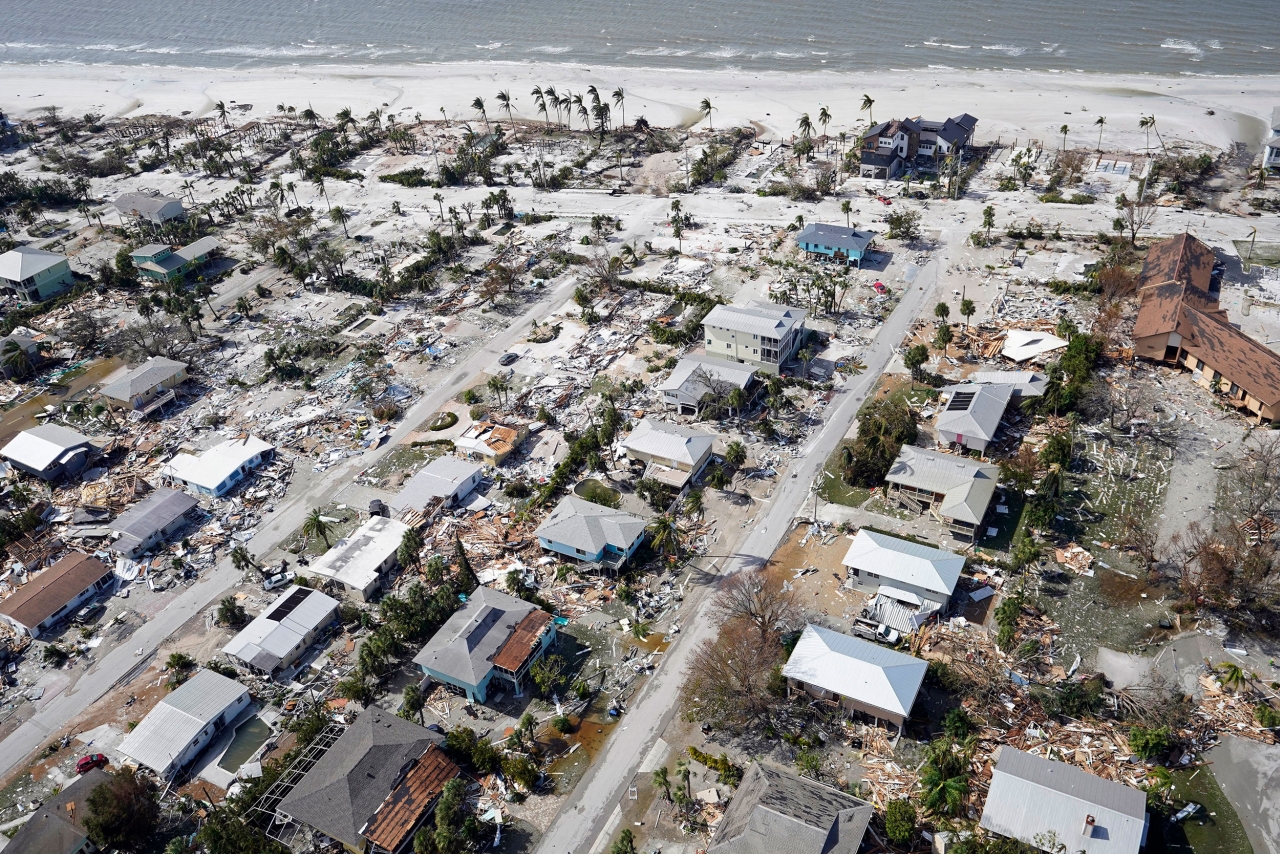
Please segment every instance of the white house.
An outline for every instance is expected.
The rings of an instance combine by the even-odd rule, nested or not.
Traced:
[[[178,454],[160,469],[160,476],[165,482],[177,484],[195,494],[218,497],[224,495],[254,470],[272,457],[275,446],[254,436],[248,435],[241,438],[225,441],[195,456],[190,454]]]
[[[438,499],[443,499],[444,506],[452,507],[473,491],[483,478],[483,469],[480,465],[450,456],[443,456],[434,460],[408,480],[400,491],[391,502],[391,507],[398,512],[406,509],[421,510]]]
[[[290,585],[275,601],[256,617],[223,648],[223,653],[236,660],[249,670],[271,677],[292,665],[315,640],[324,628],[334,621],[340,602],[319,591]]]
[[[878,645],[811,624],[806,627],[782,672],[792,690],[798,689],[818,698],[835,700],[843,709],[869,715],[878,720],[888,720],[901,728],[910,713],[928,666],[926,661]]]
[[[759,370],[777,374],[782,366],[800,349],[805,335],[805,319],[808,313],[803,309],[769,303],[754,302],[746,306],[717,305],[704,317],[703,328],[707,355],[718,359],[750,365]]]
[[[999,384],[960,384],[942,389],[942,394],[946,400],[937,417],[936,428],[941,442],[948,444],[954,443],[971,450],[984,453],[997,434],[1007,406],[1014,393],[1014,386]]]
[[[201,669],[183,684],[162,699],[123,740],[119,746],[120,752],[153,771],[163,779],[168,779],[191,763],[205,746],[240,715],[250,703],[249,691],[241,683],[212,671]]]
[[[9,290],[27,302],[39,302],[62,293],[74,285],[74,278],[66,256],[27,246],[21,246],[0,255],[0,289]]]
[[[755,378],[755,369],[746,365],[715,358],[694,355],[682,357],[667,378],[655,387],[663,394],[664,405],[683,415],[697,415],[700,404],[706,395],[726,396],[735,388],[748,393]]]
[[[404,535],[410,529],[404,522],[380,516],[372,516],[347,537],[340,540],[310,565],[310,574],[335,580],[350,594],[361,601],[368,601],[381,587],[384,576],[397,564],[396,554]]]

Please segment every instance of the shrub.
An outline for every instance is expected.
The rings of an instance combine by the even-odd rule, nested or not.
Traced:
[[[888,802],[885,812],[885,827],[887,836],[894,843],[904,845],[910,842],[915,827],[916,811],[913,805],[907,799],[899,799]]]

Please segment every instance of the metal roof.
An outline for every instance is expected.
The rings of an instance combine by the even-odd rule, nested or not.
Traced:
[[[802,324],[807,314],[806,310],[787,306],[754,302],[746,306],[734,306],[716,305],[705,317],[703,323],[704,327],[720,328],[779,339],[783,337],[793,328]]]
[[[154,492],[124,512],[111,523],[110,527],[113,532],[123,535],[130,535],[144,541],[154,533],[165,528],[183,516],[199,504],[194,498],[182,492],[166,488],[157,488]]]
[[[646,526],[645,520],[624,511],[605,507],[572,495],[566,495],[557,505],[537,529],[536,535],[566,546],[583,550],[589,554],[596,554],[609,545],[626,550],[642,534]]]
[[[463,606],[452,615],[413,659],[415,663],[473,686],[481,684],[492,668],[494,659],[524,619],[538,608],[531,603],[490,587],[481,586],[474,591]]]
[[[856,854],[875,809],[866,802],[816,781],[753,763],[744,776],[707,849],[709,854]]]
[[[711,389],[706,380],[722,382],[744,390],[748,387],[755,374],[755,369],[745,365],[718,359],[700,356],[686,356],[681,358],[668,377],[656,386],[658,391],[678,391],[688,395],[695,400],[699,399]]]
[[[21,246],[0,255],[0,278],[16,282],[21,282],[57,265],[68,260],[66,256],[27,246]]]
[[[1105,780],[1071,765],[1038,757],[1006,745],[1000,747],[980,825],[985,829],[1039,847],[1035,837],[1052,832],[1068,851],[1090,854],[1137,854],[1145,841],[1146,817],[1146,797],[1143,792],[1113,781]]]
[[[873,232],[863,231],[831,224],[817,223],[809,223],[794,237],[796,244],[809,243],[817,243],[831,249],[860,252],[865,251],[877,235]]]
[[[188,368],[184,363],[162,357],[151,357],[145,362],[130,371],[123,377],[101,388],[100,395],[119,401],[131,401],[134,396],[146,392],[157,385],[169,380]]]
[[[964,556],[864,529],[857,533],[843,561],[845,566],[875,573],[883,578],[901,582],[948,596],[952,594],[966,560]]]
[[[380,516],[372,516],[347,537],[340,540],[321,556],[313,561],[310,568],[310,573],[334,579],[353,589],[363,590],[378,577],[380,567],[388,558],[396,553],[409,526],[400,521]]]
[[[267,608],[256,617],[223,648],[223,652],[266,672],[273,672],[285,658],[289,656],[308,634],[328,623],[339,607],[339,602],[317,590],[290,586]]]
[[[628,451],[633,451],[687,464],[691,466],[703,460],[710,452],[714,443],[713,437],[704,432],[681,425],[644,417],[637,425],[621,442],[621,447]]]
[[[90,438],[70,429],[54,424],[45,424],[22,431],[0,450],[0,455],[37,471],[42,471],[49,467],[67,452],[91,444]]]
[[[950,398],[937,417],[936,426],[938,430],[957,434],[964,437],[977,437],[988,443],[996,435],[1013,392],[1013,386],[985,384],[962,384],[949,387]]]
[[[248,694],[247,688],[239,682],[209,670],[202,669],[161,700],[125,738],[118,747],[121,752],[164,776],[177,758],[196,740],[202,730]]]
[[[252,435],[226,441],[204,451],[198,456],[180,453],[161,468],[160,474],[212,490],[219,486],[232,474],[255,457],[275,448],[269,443]]]
[[[889,482],[942,494],[943,498],[938,510],[943,516],[975,524],[981,522],[995,490],[999,473],[998,466],[979,462],[958,456],[940,453],[912,446],[903,446],[885,478]]]
[[[927,669],[927,662],[878,645],[811,624],[805,629],[782,673],[785,677],[797,680],[897,715],[908,716]]]
[[[1022,362],[1052,351],[1066,347],[1069,343],[1061,338],[1045,332],[1012,329],[1007,332],[1005,342],[1001,352],[1003,356],[1017,362]]]
[[[434,460],[408,480],[400,491],[390,503],[395,510],[410,508],[421,510],[434,498],[448,498],[454,496],[460,486],[482,471],[482,466],[450,456],[443,456]]]

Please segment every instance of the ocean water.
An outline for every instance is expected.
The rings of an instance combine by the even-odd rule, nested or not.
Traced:
[[[236,67],[312,63],[426,63],[489,60],[702,69],[838,71],[929,67],[1214,75],[1280,73],[1280,0],[990,0],[980,3],[951,0],[794,0],[523,0],[9,0],[0,3],[0,62],[100,63]]]

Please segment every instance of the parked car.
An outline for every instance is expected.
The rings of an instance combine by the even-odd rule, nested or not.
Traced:
[[[293,571],[284,571],[268,577],[263,584],[264,590],[271,591],[286,586],[297,576]]]
[[[86,625],[96,620],[105,612],[106,608],[104,604],[98,602],[94,602],[87,605],[80,609],[75,616],[73,622],[78,625]]]
[[[509,366],[519,359],[519,354],[509,352],[501,356],[498,363],[502,366]]]
[[[108,759],[104,754],[99,753],[87,755],[78,760],[76,764],[76,770],[78,774],[85,774],[92,770],[106,766],[108,763]]]

